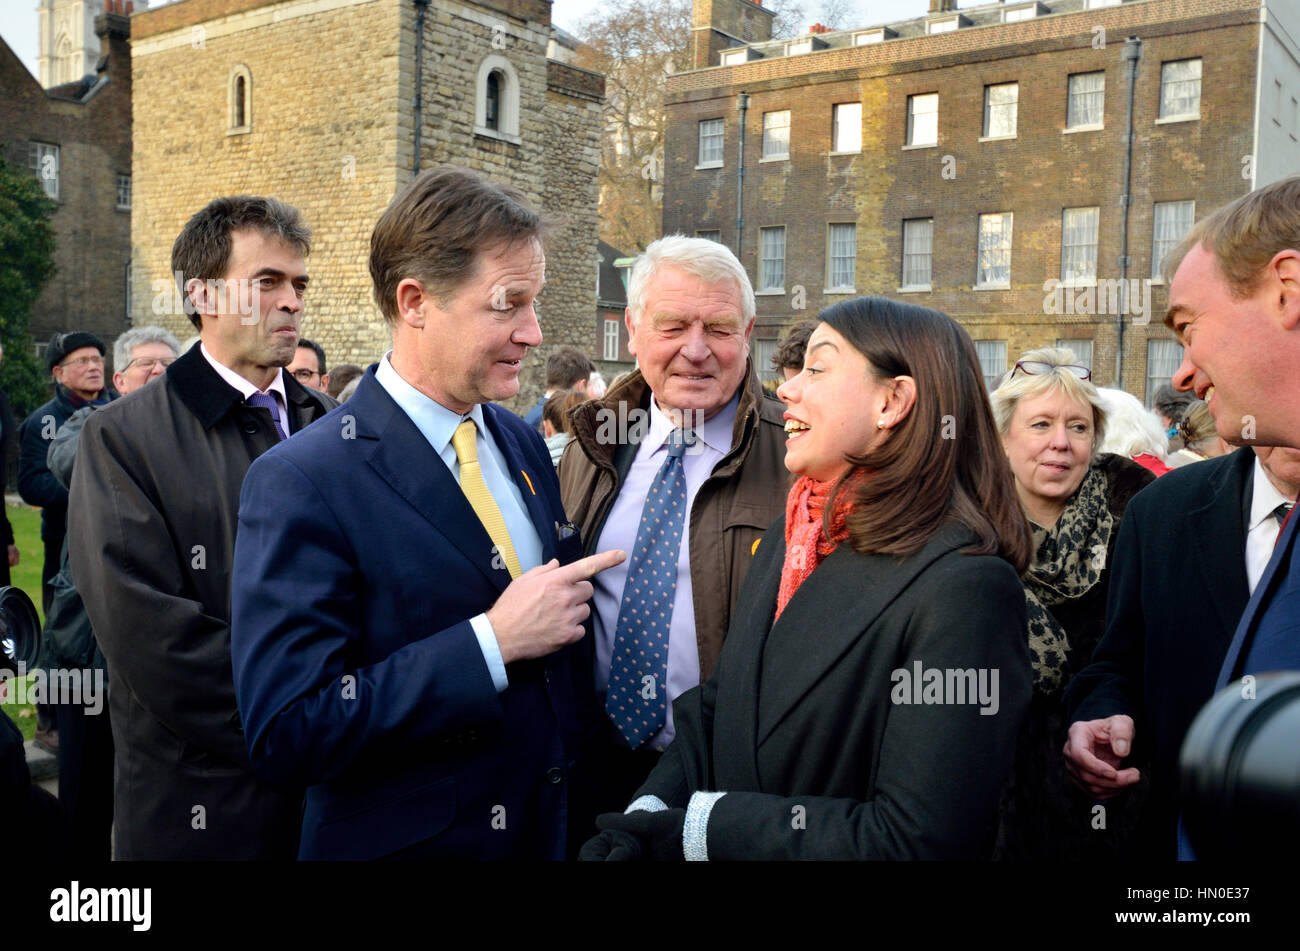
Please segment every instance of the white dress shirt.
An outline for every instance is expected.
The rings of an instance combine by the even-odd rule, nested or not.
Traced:
[[[505,458],[485,424],[482,405],[475,405],[469,414],[463,416],[443,406],[405,381],[390,364],[390,350],[380,361],[375,375],[378,382],[412,421],[442,460],[459,484],[459,462],[451,439],[463,419],[472,419],[476,426],[476,451],[485,484],[501,512],[522,572],[541,565],[542,543],[518,486],[510,476]],[[485,613],[469,619],[498,692],[505,690],[508,682],[505,666],[495,634]]]
[[[1253,593],[1272,555],[1280,530],[1280,524],[1272,515],[1278,505],[1292,501],[1281,494],[1267,477],[1260,460],[1256,457],[1253,464],[1253,492],[1246,538],[1246,568],[1249,592]]]

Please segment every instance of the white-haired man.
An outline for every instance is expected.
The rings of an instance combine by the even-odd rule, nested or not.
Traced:
[[[609,733],[604,787],[598,795],[597,810],[622,809],[674,735],[671,702],[713,672],[743,578],[762,533],[783,513],[788,481],[782,404],[765,395],[748,355],[755,313],[754,294],[744,268],[725,245],[675,234],[651,243],[632,268],[625,320],[638,369],[620,380],[603,398],[585,403],[572,414],[574,436],[558,466],[563,502],[589,553],[616,547],[631,554],[626,562],[594,578],[595,684],[603,699]]]

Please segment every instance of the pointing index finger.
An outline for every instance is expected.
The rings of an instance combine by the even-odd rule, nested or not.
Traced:
[[[563,572],[567,581],[572,582],[588,580],[597,574],[624,561],[626,555],[622,550],[613,549],[588,556],[561,567],[556,570]]]

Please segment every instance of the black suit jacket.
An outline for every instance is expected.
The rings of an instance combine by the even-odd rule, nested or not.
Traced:
[[[964,526],[948,524],[913,556],[860,555],[842,544],[800,585],[776,624],[772,624],[784,555],[784,519],[764,535],[742,590],[718,666],[710,680],[675,701],[676,737],[637,795],[656,795],[670,806],[686,806],[694,790],[726,791],[713,808],[706,832],[709,859],[875,859],[976,858],[988,855],[995,829],[999,794],[1012,766],[1016,741],[1031,695],[1023,590],[1013,567],[999,558],[959,553],[974,538]],[[900,671],[910,681],[916,663],[927,669],[997,671],[997,711],[985,715],[977,703],[902,703]]]
[[[1212,696],[1218,671],[1248,597],[1245,563],[1246,508],[1249,504],[1254,453],[1248,448],[1229,455],[1175,469],[1136,496],[1127,507],[1112,563],[1106,630],[1089,666],[1072,680],[1065,698],[1068,722],[1127,714],[1135,720],[1135,747],[1132,758],[1150,757],[1152,786],[1138,832],[1140,852],[1151,858],[1170,859],[1177,857],[1177,756],[1186,731],[1201,706]]]

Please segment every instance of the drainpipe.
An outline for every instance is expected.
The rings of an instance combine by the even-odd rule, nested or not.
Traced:
[[[1122,58],[1126,65],[1127,89],[1127,110],[1124,163],[1124,180],[1121,201],[1122,215],[1120,256],[1118,261],[1120,272],[1120,307],[1116,319],[1117,356],[1114,388],[1123,390],[1124,323],[1129,308],[1129,286],[1127,277],[1130,261],[1128,252],[1129,238],[1129,219],[1132,202],[1131,189],[1132,165],[1134,138],[1134,103],[1138,61],[1140,57],[1141,40],[1136,37],[1129,37],[1124,46]]]
[[[430,0],[414,0],[416,12],[416,25],[415,30],[416,42],[414,67],[416,85],[413,102],[414,124],[413,144],[414,148],[414,175],[418,175],[421,170],[422,100],[423,79],[422,60],[425,15]]]
[[[746,120],[749,98],[747,93],[741,92],[738,97],[739,113],[739,126],[737,188],[736,231],[736,245],[735,252],[737,259],[741,259],[741,254],[744,222],[743,215],[743,194],[745,170],[744,161],[744,141]]]

